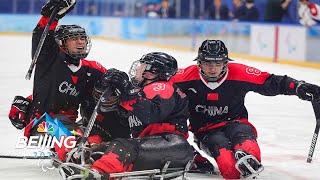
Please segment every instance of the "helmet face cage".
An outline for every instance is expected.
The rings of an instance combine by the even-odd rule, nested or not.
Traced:
[[[90,37],[87,35],[85,29],[77,25],[62,25],[58,26],[55,32],[55,40],[57,43],[65,52],[67,54],[73,58],[76,59],[81,59],[87,57],[91,49],[91,45],[92,46]],[[77,37],[85,38],[86,44],[83,52],[79,53],[70,52],[70,51],[66,45],[66,40],[73,38],[79,38]]]
[[[199,48],[198,52],[198,56],[195,60],[197,61],[199,65],[204,62],[210,62],[214,63],[214,62],[218,63],[222,63],[224,64],[221,72],[218,76],[214,77],[209,77],[211,76],[206,75],[203,69],[201,69],[201,74],[207,81],[211,82],[215,82],[217,81],[226,74],[227,70],[227,64],[230,59],[228,57],[228,51],[224,43],[220,40],[205,40],[201,45]]]
[[[138,86],[142,86],[146,79],[143,76],[144,72],[150,72],[158,76],[154,79],[149,79],[154,81],[159,80],[164,80],[166,81],[177,72],[177,63],[176,59],[169,55],[165,53],[157,52],[152,52],[154,53],[149,53],[145,55],[139,60],[134,62],[131,67],[129,73],[129,75],[134,85]]]
[[[133,85],[139,87],[137,86],[141,86],[144,82],[145,80],[143,76],[143,75],[147,67],[147,64],[143,63],[139,60],[138,60],[134,62],[133,62],[128,74],[131,80]]]
[[[212,77],[213,76],[208,76],[201,67],[201,65],[200,67],[200,72],[203,78],[204,78],[209,82],[215,82],[221,79],[227,72],[227,64],[226,62],[222,62],[224,63],[220,74],[218,76]],[[201,62],[201,61],[197,63],[200,65],[202,63]]]

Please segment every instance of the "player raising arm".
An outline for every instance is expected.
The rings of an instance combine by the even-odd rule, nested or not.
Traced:
[[[58,22],[64,15],[72,10],[75,4],[75,0],[50,0],[41,8],[41,18],[33,31],[32,40],[32,56],[35,52],[45,27],[49,20],[49,17],[57,6],[58,12],[53,22],[49,28],[48,34],[45,40],[36,64],[33,85],[33,90],[32,95],[27,98],[20,96],[15,97],[9,113],[9,118],[14,126],[18,129],[25,129],[24,133],[26,137],[30,136],[31,130],[34,125],[33,118],[39,118],[43,113],[47,113],[52,116],[57,117],[62,117],[74,123],[78,117],[78,110],[80,105],[85,112],[85,116],[90,117],[92,111],[89,106],[95,106],[94,98],[92,95],[95,83],[102,78],[102,75],[108,71],[97,62],[85,59],[89,53],[91,48],[91,41],[85,29],[77,25],[63,25],[57,26]],[[102,120],[106,117],[110,118],[119,116],[115,114],[111,116],[105,115],[97,124],[103,126],[105,124]],[[103,137],[92,138],[94,142],[101,142]],[[125,137],[129,134],[125,127],[122,132],[126,133]],[[62,160],[65,153],[61,153]]]

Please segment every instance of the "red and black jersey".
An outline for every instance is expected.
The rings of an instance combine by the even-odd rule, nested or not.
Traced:
[[[63,110],[73,110],[77,113],[79,106],[87,96],[91,96],[91,92],[94,86],[94,84],[107,70],[97,62],[81,59],[78,66],[69,64],[65,61],[66,55],[59,50],[59,47],[55,41],[54,36],[54,29],[56,28],[57,22],[55,21],[51,26],[48,34],[43,45],[36,65],[34,78],[33,95],[33,100],[30,115],[38,111],[42,113],[46,112],[51,113],[58,113]],[[33,32],[32,41],[32,55],[33,55],[38,44],[45,25],[48,21],[48,17],[42,17]]]
[[[269,96],[273,96],[281,94],[290,95],[296,95],[295,89],[298,81],[286,76],[279,76],[258,70],[258,69],[241,64],[233,63],[229,63],[227,72],[225,76],[217,82],[207,82],[201,77],[199,67],[195,65],[190,66],[185,69],[180,69],[177,74],[170,79],[171,82],[175,83],[187,94],[189,101],[190,120],[191,130],[196,133],[204,132],[210,129],[222,126],[229,121],[239,120],[243,118],[248,119],[248,113],[244,103],[246,94],[250,91],[256,92],[263,95]]]
[[[130,115],[128,119],[129,125],[131,129],[132,135],[135,137],[142,137],[154,135],[164,133],[168,133],[181,134],[187,137],[187,120],[189,116],[188,109],[188,101],[185,94],[177,87],[168,82],[164,81],[158,81],[147,85],[142,89],[128,101],[121,102],[121,106],[130,112]]]

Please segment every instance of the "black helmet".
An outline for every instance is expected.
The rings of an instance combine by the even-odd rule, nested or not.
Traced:
[[[71,57],[72,64],[76,64],[78,63],[80,59],[87,57],[88,53],[90,52],[91,46],[91,41],[89,37],[86,33],[85,29],[77,25],[61,25],[57,27],[55,31],[55,40],[60,47],[65,51],[65,53]],[[86,39],[86,43],[85,50],[83,53],[73,53],[69,52],[69,51],[65,45],[66,40],[75,37],[83,37]]]
[[[176,59],[173,57],[165,53],[161,52],[153,52],[145,55],[139,60],[134,62],[129,72],[129,75],[134,85],[138,85],[139,86],[143,85],[143,84],[145,80],[137,80],[137,75],[142,76],[139,78],[142,78],[143,73],[146,72],[151,72],[157,75],[156,79],[152,79],[155,81],[160,80],[168,81],[172,76],[176,74],[178,68]],[[144,66],[143,67],[140,65],[144,64]]]
[[[220,40],[205,40],[201,45],[198,50],[198,55],[195,61],[222,61],[226,62],[231,60],[228,56],[228,51],[224,43]]]

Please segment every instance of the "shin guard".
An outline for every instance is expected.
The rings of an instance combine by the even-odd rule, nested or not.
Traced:
[[[261,162],[261,155],[259,146],[256,141],[257,140],[245,140],[245,141],[236,145],[235,145],[234,149],[235,153],[238,149],[239,150],[246,152],[246,153],[254,156],[257,160]]]
[[[222,176],[226,179],[238,179],[240,178],[240,174],[238,170],[235,167],[236,161],[234,155],[232,151],[224,148],[223,148],[219,150],[219,157],[218,155],[215,159],[216,161]]]

